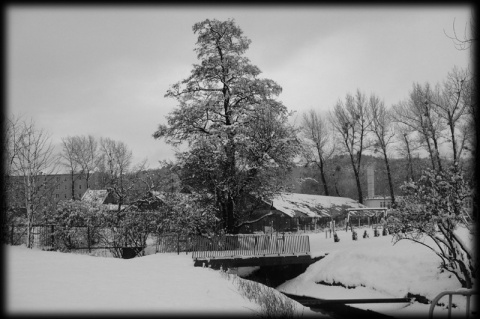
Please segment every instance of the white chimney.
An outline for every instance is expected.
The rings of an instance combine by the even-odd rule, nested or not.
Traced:
[[[367,176],[368,194],[368,198],[373,198],[375,194],[374,189],[374,170],[375,164],[373,163],[374,164],[369,165],[367,169]]]

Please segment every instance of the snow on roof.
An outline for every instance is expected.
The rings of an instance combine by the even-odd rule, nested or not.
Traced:
[[[307,215],[309,217],[321,217],[330,216],[329,210],[333,209],[340,212],[342,210],[341,206],[346,206],[349,208],[361,208],[365,206],[350,198],[342,197],[325,196],[293,193],[281,193],[273,198],[272,205],[277,210],[281,211],[291,217]]]
[[[108,195],[108,191],[106,190],[95,190],[87,189],[87,190],[83,195],[81,199],[83,201],[91,202],[95,202],[99,204],[103,204],[105,200]]]

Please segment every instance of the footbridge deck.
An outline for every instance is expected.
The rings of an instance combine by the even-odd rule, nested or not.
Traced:
[[[297,264],[309,264],[322,258],[321,257],[312,259],[310,255],[310,250],[309,237],[305,235],[288,234],[276,235],[230,235],[212,238],[198,238],[193,246],[192,256],[195,266],[207,266],[215,268],[224,267],[265,266]]]

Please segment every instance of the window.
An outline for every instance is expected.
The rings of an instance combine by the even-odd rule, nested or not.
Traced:
[[[57,176],[56,179],[56,181],[59,181],[60,179],[61,178]]]
[[[79,188],[80,189],[82,189],[82,185],[80,183]]]
[[[64,189],[67,190],[67,185],[66,186],[65,184]]]
[[[65,175],[64,181],[66,182],[67,181],[67,177]]]
[[[58,199],[59,199],[59,194],[55,194],[55,198]]]
[[[56,188],[58,191],[60,189],[60,185],[57,185]]]

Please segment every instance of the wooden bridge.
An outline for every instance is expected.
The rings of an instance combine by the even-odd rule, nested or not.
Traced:
[[[252,266],[268,266],[298,264],[310,264],[322,258],[323,257],[311,259],[310,252],[309,236],[303,235],[273,235],[247,235],[227,235],[210,239],[206,238],[198,238],[195,242],[192,248],[192,257],[195,261],[194,266],[206,266],[214,268],[226,268]]]

